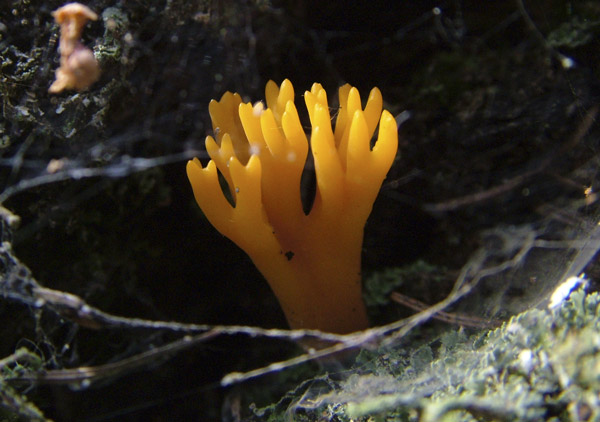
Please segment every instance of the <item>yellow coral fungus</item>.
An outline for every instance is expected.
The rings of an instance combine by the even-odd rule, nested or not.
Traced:
[[[340,106],[333,131],[325,89],[319,84],[314,84],[304,97],[312,128],[310,143],[314,161],[317,189],[315,200],[308,215],[304,214],[300,192],[300,182],[308,152],[308,142],[294,104],[294,90],[290,81],[286,80],[279,87],[271,80],[266,86],[266,109],[262,103],[243,103],[239,95],[226,92],[219,101],[210,101],[209,110],[217,140],[210,136],[206,137],[206,149],[211,159],[205,168],[197,158],[187,163],[187,172],[197,203],[213,226],[245,251],[266,279],[277,297],[292,328],[307,328],[339,333],[347,333],[366,328],[368,321],[361,293],[361,251],[364,227],[382,183],[394,160],[398,143],[396,122],[392,115],[382,108],[382,98],[379,89],[373,88],[363,111],[358,90],[346,84],[338,89]],[[228,202],[219,184],[217,168],[227,181],[235,206]],[[379,123],[378,140],[371,150],[370,141]]]

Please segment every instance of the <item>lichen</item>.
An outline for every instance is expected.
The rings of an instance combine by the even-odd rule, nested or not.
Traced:
[[[411,350],[404,345],[375,351],[362,351],[357,360],[357,371],[328,392],[311,397],[311,403],[301,400],[311,388],[304,388],[294,400],[287,401],[294,404],[293,411],[302,414],[307,421],[320,415],[330,415],[318,420],[353,421],[381,420],[392,421],[479,421],[495,420],[520,421],[597,420],[600,416],[600,405],[596,399],[600,390],[600,294],[578,290],[557,309],[531,309],[509,319],[499,328],[469,336],[462,330],[450,330],[435,340]],[[291,410],[289,406],[284,414],[269,414],[270,420],[285,420]]]

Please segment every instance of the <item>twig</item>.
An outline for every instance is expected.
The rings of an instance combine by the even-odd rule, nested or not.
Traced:
[[[49,309],[66,318],[84,327],[92,329],[141,329],[164,330],[187,333],[210,332],[214,331],[224,335],[246,335],[250,337],[266,337],[297,341],[303,339],[316,338],[328,342],[339,342],[344,340],[346,336],[322,332],[317,330],[297,330],[269,329],[247,326],[231,326],[196,324],[150,320],[117,316],[104,312],[88,304],[78,296],[69,293],[42,287],[38,285],[32,288],[32,296],[28,298],[23,298],[23,293],[13,294],[10,299],[26,303],[30,306]]]
[[[469,205],[483,202],[512,190],[521,185],[535,175],[543,171],[551,165],[555,158],[561,156],[575,145],[580,142],[583,137],[588,132],[595,120],[599,110],[599,106],[593,106],[587,113],[582,120],[574,134],[557,151],[549,153],[544,157],[536,167],[512,178],[499,185],[486,190],[470,194],[439,203],[424,204],[422,208],[431,213],[438,213],[452,211],[463,207]]]
[[[133,173],[143,171],[155,167],[162,166],[187,160],[193,158],[198,152],[185,152],[176,154],[153,158],[134,158],[126,156],[122,157],[120,162],[108,165],[98,168],[69,168],[53,173],[47,173],[28,179],[24,179],[13,185],[7,187],[0,194],[0,205],[8,199],[17,194],[36,187],[68,180],[76,180],[88,178],[99,177],[119,178],[127,176]]]
[[[205,342],[220,334],[215,330],[194,336],[185,336],[181,339],[130,357],[115,362],[97,366],[89,367],[80,367],[72,369],[50,370],[43,372],[31,373],[27,373],[14,378],[7,377],[5,380],[13,384],[29,384],[80,385],[83,387],[89,386],[92,382],[117,376],[122,376],[133,371],[138,370],[150,362],[154,363],[158,360],[164,360],[172,357],[181,351],[189,348],[200,343]]]
[[[462,326],[477,328],[490,328],[499,325],[498,322],[490,321],[473,316],[468,316],[440,311],[431,317],[444,322],[446,322]],[[398,303],[417,311],[424,311],[430,307],[426,304],[415,299],[397,292],[391,292],[391,299]]]

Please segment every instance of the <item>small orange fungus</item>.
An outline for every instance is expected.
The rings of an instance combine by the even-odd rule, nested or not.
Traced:
[[[100,75],[99,65],[92,51],[83,45],[80,40],[83,29],[88,20],[97,20],[98,16],[88,7],[78,3],[68,3],[52,13],[61,30],[59,42],[60,60],[60,67],[56,70],[55,79],[49,89],[49,93],[58,93],[66,89],[73,89],[79,91],[86,89],[96,81]]]

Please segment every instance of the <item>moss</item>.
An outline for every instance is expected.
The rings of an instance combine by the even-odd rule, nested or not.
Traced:
[[[295,403],[284,409],[273,407],[255,412],[272,420],[285,420],[291,413],[303,415],[301,420],[369,421],[374,420],[399,421],[445,421],[496,420],[532,421],[547,420],[596,420],[600,415],[600,406],[596,399],[600,390],[600,294],[587,294],[580,290],[556,310],[532,309],[513,317],[499,328],[468,337],[462,330],[450,330],[435,341],[408,351],[401,347],[375,351],[362,351],[356,362],[359,371],[325,393],[311,395],[313,407],[301,397],[312,394],[307,383],[287,395],[287,403]],[[318,420],[318,415],[329,415]]]
[[[435,274],[444,274],[443,270],[424,261],[420,260],[404,267],[396,267],[374,272],[366,277],[364,284],[363,295],[366,305],[372,307],[386,305],[390,303],[390,293],[403,285],[417,282],[426,277],[434,277],[434,282],[440,281],[441,277],[435,277]]]
[[[15,377],[21,374],[33,371],[40,371],[42,363],[41,357],[25,348],[21,348],[12,355],[0,360],[0,421],[6,422],[29,421],[51,421],[45,417],[42,411],[23,394],[8,384],[6,379]]]

